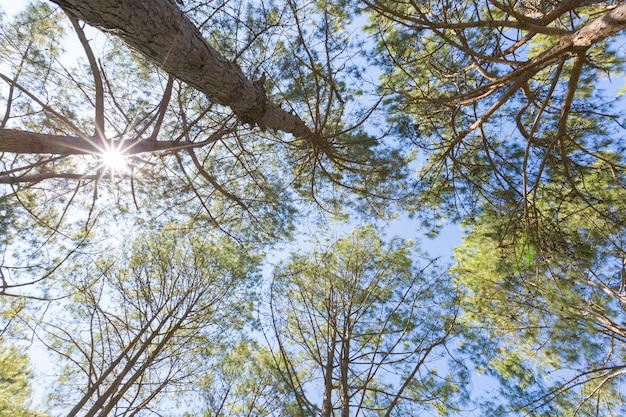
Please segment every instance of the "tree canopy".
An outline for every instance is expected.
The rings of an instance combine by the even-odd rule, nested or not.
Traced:
[[[22,350],[15,346],[7,346],[0,338],[0,416],[5,417],[9,417],[44,416],[44,414],[38,414],[29,408],[30,404],[31,387],[30,384],[32,375],[30,367],[29,356]]]
[[[370,228],[359,228],[342,238],[315,248],[308,254],[293,253],[287,262],[276,267],[271,285],[266,335],[274,343],[273,354],[278,369],[298,400],[299,415],[343,416],[358,415],[401,416],[436,410],[445,415],[455,408],[449,400],[465,388],[462,380],[464,369],[451,371],[449,375],[441,375],[436,369],[436,361],[445,362],[446,348],[456,323],[455,297],[450,284],[432,265],[419,265],[419,257],[410,243],[395,239],[387,244]]]
[[[626,5],[609,2],[568,1],[564,2],[422,2],[365,2],[384,18],[369,28],[378,35],[379,62],[386,70],[381,86],[390,93],[390,107],[395,110],[397,126],[429,158],[421,176],[418,210],[425,205],[443,209],[443,214],[461,219],[476,215],[485,204],[523,218],[526,226],[538,232],[537,223],[551,214],[541,212],[536,203],[545,185],[552,186],[553,192],[577,193],[582,204],[594,204],[586,189],[580,185],[590,171],[601,170],[613,171],[616,186],[623,186],[620,176],[624,165],[623,122],[621,80],[611,89],[611,80],[623,75],[622,39],[617,35],[626,26]]]
[[[0,317],[1,357],[15,357],[15,373],[0,379],[19,411],[29,412],[26,357],[10,346],[37,345],[55,358],[57,383],[47,394],[47,411],[70,415],[318,415],[329,416],[438,414],[445,415],[622,415],[624,411],[626,264],[625,55],[626,3],[609,0],[351,1],[193,0],[41,0],[0,19]],[[417,230],[403,230],[405,239],[384,235],[390,220],[401,218],[433,237],[451,222],[465,230],[449,266],[417,250]],[[492,391],[472,384],[478,374],[488,376]]]

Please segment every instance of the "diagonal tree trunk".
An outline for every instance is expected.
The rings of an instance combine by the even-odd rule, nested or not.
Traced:
[[[213,102],[230,107],[242,122],[259,125],[262,129],[267,128],[285,132],[304,139],[311,139],[315,136],[300,118],[282,109],[277,105],[269,101],[261,82],[250,81],[238,66],[224,57],[207,43],[198,29],[171,0],[51,0],[81,20],[121,39],[130,47],[157,64],[161,69],[183,81],[204,94]]]

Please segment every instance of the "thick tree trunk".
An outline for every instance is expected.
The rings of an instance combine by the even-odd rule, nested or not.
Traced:
[[[100,141],[94,138],[84,138],[72,136],[61,136],[10,129],[0,129],[0,153],[5,152],[20,154],[56,154],[61,155],[98,154],[110,149],[118,149],[127,155],[152,152],[183,149],[201,145],[185,142],[156,141],[148,140],[130,140]]]
[[[205,94],[213,102],[230,107],[243,123],[256,123],[261,127],[287,132],[301,138],[312,138],[313,134],[301,119],[268,101],[265,91],[261,83],[248,80],[240,68],[235,64],[229,61],[207,43],[198,29],[171,0],[51,0],[80,19],[123,40],[127,45],[157,64],[160,68]]]

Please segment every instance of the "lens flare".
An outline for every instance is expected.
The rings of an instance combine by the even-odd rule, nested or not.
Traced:
[[[126,156],[120,150],[116,149],[108,149],[104,151],[100,155],[102,166],[106,169],[112,172],[117,172],[125,170],[127,166]]]

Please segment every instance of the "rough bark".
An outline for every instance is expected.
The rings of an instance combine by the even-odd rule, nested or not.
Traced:
[[[626,2],[616,6],[614,9],[610,10],[600,17],[589,23],[572,35],[572,42],[574,47],[588,47],[622,30],[626,29]]]
[[[261,83],[249,80],[237,65],[229,61],[207,43],[198,29],[171,0],[51,0],[81,20],[121,39],[131,48],[155,63],[164,71],[173,75],[204,94],[213,102],[230,107],[243,123],[255,123],[262,128],[268,128],[289,133],[301,138],[312,138],[313,134],[301,119],[270,102]]]
[[[581,50],[585,50],[594,45],[617,33],[626,29],[626,3],[622,3],[614,8],[609,10],[601,16],[593,20],[571,34],[561,37],[560,41],[554,46],[531,60],[529,63],[549,61],[549,58],[560,56],[565,53],[575,53]]]
[[[142,153],[184,149],[186,148],[200,146],[200,144],[181,142],[142,140],[121,140],[101,141],[94,138],[85,138],[73,136],[62,136],[9,129],[0,129],[0,152],[7,152],[19,154],[51,154],[66,155],[89,154],[99,154],[105,150],[113,148],[123,150],[124,154],[129,155]]]

